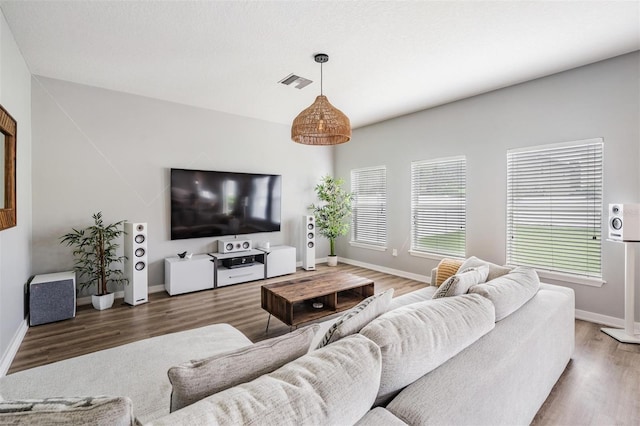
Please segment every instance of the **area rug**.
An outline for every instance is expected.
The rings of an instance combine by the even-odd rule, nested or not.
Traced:
[[[238,330],[227,324],[217,324],[196,329],[151,338],[19,372],[0,378],[0,394],[5,399],[34,398],[69,396],[87,396],[102,395],[127,396],[132,399],[134,414],[142,424],[169,414],[171,387],[167,374],[169,368],[180,363],[210,356],[249,345],[251,341]]]

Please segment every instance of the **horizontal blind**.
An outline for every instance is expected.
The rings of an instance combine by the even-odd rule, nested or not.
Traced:
[[[601,278],[601,225],[603,178],[603,143],[601,138],[567,144],[542,146],[523,150],[513,150],[507,152],[507,263],[513,265],[523,265],[547,270]]]
[[[351,190],[353,194],[352,203],[352,242],[381,246],[386,246],[387,241],[386,170],[385,165],[367,168],[351,170]]]
[[[411,250],[458,257],[465,257],[466,235],[466,157],[454,157],[435,160],[411,162],[411,196],[412,233]]]

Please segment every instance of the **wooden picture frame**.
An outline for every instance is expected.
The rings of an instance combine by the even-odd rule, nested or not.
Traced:
[[[3,155],[4,159],[4,172],[2,184],[4,191],[4,195],[0,209],[0,230],[2,230],[13,227],[17,225],[16,205],[16,136],[17,124],[15,119],[0,105],[0,131],[4,139]]]

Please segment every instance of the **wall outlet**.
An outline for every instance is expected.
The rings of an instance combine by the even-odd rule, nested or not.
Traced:
[[[398,253],[397,249],[393,248],[395,249],[392,249],[392,256],[397,257]]]

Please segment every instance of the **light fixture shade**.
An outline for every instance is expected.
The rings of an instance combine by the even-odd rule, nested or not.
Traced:
[[[343,113],[332,105],[324,95],[318,95],[313,104],[304,110],[294,119],[291,130],[291,137],[294,142],[309,145],[335,145],[347,142],[351,139],[351,128],[349,118]]]

